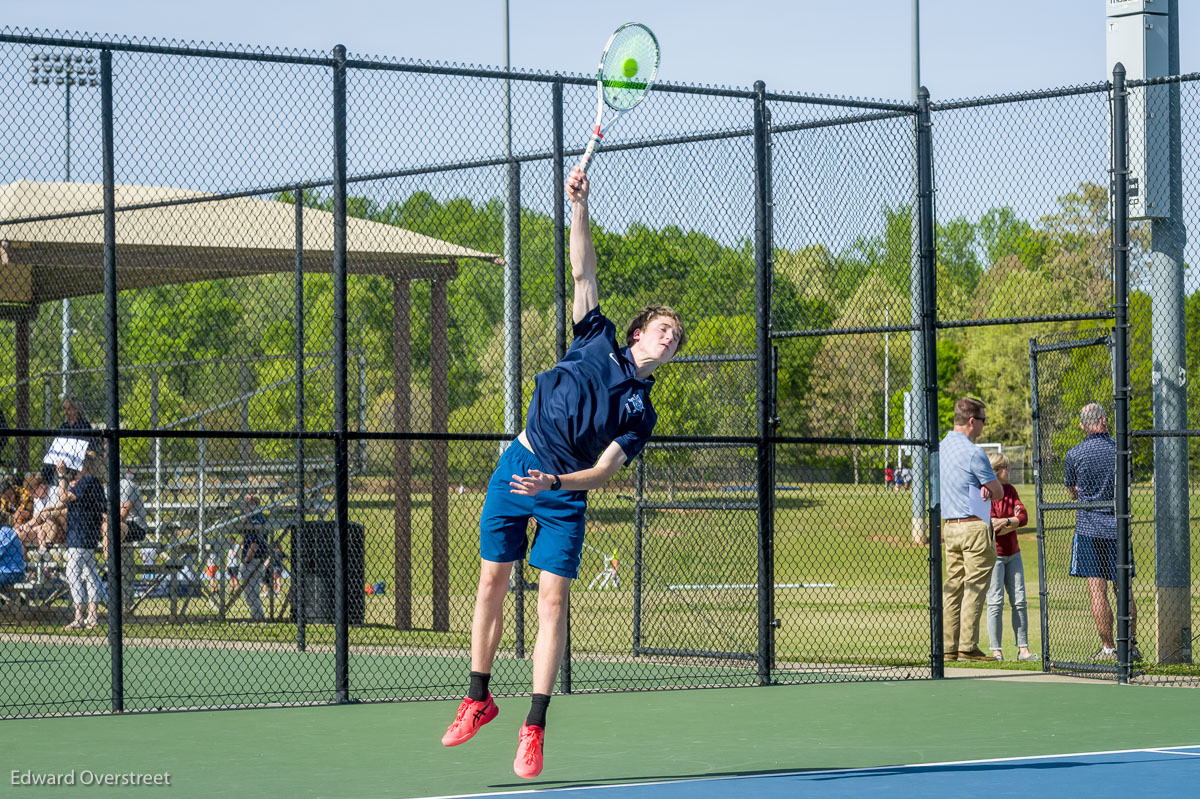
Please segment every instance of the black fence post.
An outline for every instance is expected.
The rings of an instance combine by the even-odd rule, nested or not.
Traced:
[[[1131,675],[1130,616],[1131,601],[1130,560],[1130,478],[1131,456],[1129,445],[1129,428],[1128,293],[1128,149],[1126,71],[1119,62],[1113,69],[1112,122],[1112,227],[1114,283],[1114,432],[1116,447],[1114,494],[1117,531],[1117,570],[1116,579],[1118,684],[1127,684]]]
[[[109,521],[107,539],[108,603],[108,636],[111,660],[111,695],[113,713],[121,713],[124,708],[123,667],[123,626],[124,592],[122,568],[120,522],[120,442],[117,432],[120,420],[118,354],[117,332],[118,328],[115,223],[114,109],[112,90],[112,54],[110,50],[102,50],[100,55],[103,170],[103,239],[105,322],[107,484],[107,517]]]
[[[1034,478],[1036,507],[1041,507],[1043,503],[1043,464],[1041,434],[1041,410],[1039,380],[1039,371],[1037,363],[1037,338],[1029,340],[1030,387]],[[1049,600],[1049,585],[1045,566],[1046,560],[1045,535],[1045,513],[1036,513],[1036,533],[1038,553],[1038,563],[1042,665],[1043,671],[1050,671]]]
[[[553,229],[555,274],[554,291],[556,315],[556,360],[561,360],[566,354],[566,295],[565,291],[566,247],[564,213],[565,191],[564,187],[565,171],[563,128],[563,80],[557,76],[552,85],[552,122],[553,134],[552,157],[554,225]]]
[[[520,185],[520,162],[511,161],[505,164],[505,216],[504,220],[505,240],[505,348],[506,354],[505,377],[505,402],[516,418],[505,418],[506,429],[511,424],[510,433],[518,433],[521,426],[520,405],[521,290]],[[513,564],[512,585],[515,591],[514,613],[515,657],[522,659],[526,657],[526,593],[528,585],[525,579],[526,558],[521,558]]]
[[[931,119],[928,89],[922,86],[918,92],[917,126],[919,255],[922,293],[922,330],[924,353],[924,392],[928,473],[927,490],[929,537],[929,562],[931,673],[934,678],[944,678],[941,531],[940,503],[938,393],[936,323],[937,311],[935,227],[936,222],[933,198],[933,164]]]
[[[346,48],[338,44],[333,51],[335,64],[333,72],[333,258],[332,262],[334,305],[333,311],[335,351],[334,358],[335,491],[336,545],[334,549],[335,703],[349,703],[348,670],[348,634],[347,615],[348,587],[346,582],[348,509],[346,336],[347,327],[346,232],[347,199],[346,102]]]
[[[758,508],[758,684],[770,684],[773,665],[771,658],[772,642],[776,621],[774,615],[773,541],[774,523],[773,447],[770,440],[773,433],[772,406],[770,395],[772,354],[771,325],[772,250],[770,219],[769,133],[770,115],[766,102],[765,82],[757,81],[754,85],[755,247],[756,356],[757,474]]]
[[[553,231],[555,272],[554,276],[556,361],[561,360],[566,354],[565,232],[563,208],[565,199],[564,174],[565,165],[563,133],[563,82],[556,77],[551,86],[552,94],[552,166],[554,222]],[[560,673],[559,690],[563,693],[572,693],[572,642],[571,638],[572,624],[570,596],[568,594],[566,611],[567,615],[566,641]]]
[[[636,461],[635,468],[634,517],[634,567],[633,590],[632,652],[635,657],[639,655],[642,647],[641,632],[643,589],[643,540],[644,512],[642,506],[645,484],[645,456],[640,454]]]

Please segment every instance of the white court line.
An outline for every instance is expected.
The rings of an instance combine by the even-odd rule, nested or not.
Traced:
[[[1200,757],[1200,746],[1190,746],[1188,747],[1147,749],[1143,751],[1165,754],[1173,754]],[[1180,751],[1180,749],[1195,749],[1199,751]]]
[[[560,786],[518,790],[421,797],[417,799],[474,799],[478,797],[507,796],[530,794],[543,794],[566,791],[598,790],[647,786],[659,786],[686,783],[704,783],[751,779],[769,779],[800,776],[804,777],[877,772],[977,764],[1090,757],[1104,755],[1143,753],[1176,754],[1194,756],[1200,756],[1200,745],[1181,745],[1172,747],[1140,748],[1086,752],[1048,754],[955,761],[947,761],[872,767],[780,772],[714,777],[702,777],[642,782],[615,783],[602,785],[570,786]]]

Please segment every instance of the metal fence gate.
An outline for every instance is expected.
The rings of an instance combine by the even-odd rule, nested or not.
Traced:
[[[647,467],[647,457],[639,460],[635,509],[634,598],[634,654],[639,657],[676,658],[699,658],[730,675],[746,669],[745,681],[753,681],[758,660],[758,615],[765,610],[759,603],[758,502],[754,485],[728,484],[711,493],[689,491],[686,496],[666,497],[659,501],[647,489],[647,480],[667,471],[671,456],[678,456],[685,445],[651,444],[649,459],[660,468]],[[702,448],[732,462],[745,459],[744,447],[732,446]]]
[[[1085,439],[1080,423],[1080,409],[1091,403],[1100,403],[1112,419],[1113,375],[1112,339],[1108,331],[1094,329],[1032,339],[1029,346],[1037,518],[1038,563],[1043,665],[1048,669],[1115,677],[1117,673],[1116,652],[1106,653],[1101,645],[1099,627],[1107,625],[1106,638],[1115,634],[1116,581],[1099,582],[1071,575],[1078,512],[1090,510],[1115,513],[1114,501],[1086,503],[1072,498],[1068,492],[1066,462],[1068,452]]]

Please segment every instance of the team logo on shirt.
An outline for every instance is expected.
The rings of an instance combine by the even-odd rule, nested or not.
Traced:
[[[638,414],[644,411],[644,404],[640,394],[635,393],[629,396],[625,403],[625,410],[627,414],[632,415]]]

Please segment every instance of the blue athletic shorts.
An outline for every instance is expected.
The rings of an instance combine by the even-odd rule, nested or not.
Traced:
[[[1116,572],[1116,540],[1114,539],[1076,534],[1073,538],[1069,572],[1071,576],[1098,578],[1115,582]],[[1136,577],[1136,572],[1132,552],[1130,552],[1130,577]]]
[[[512,493],[510,484],[513,474],[526,475],[531,468],[544,471],[535,454],[515,439],[502,456],[490,480],[480,522],[480,549],[483,560],[502,563],[516,561],[525,557],[529,519],[534,518],[538,523],[529,549],[528,563],[535,568],[572,579],[577,577],[585,530],[586,491],[542,491],[532,497]]]

